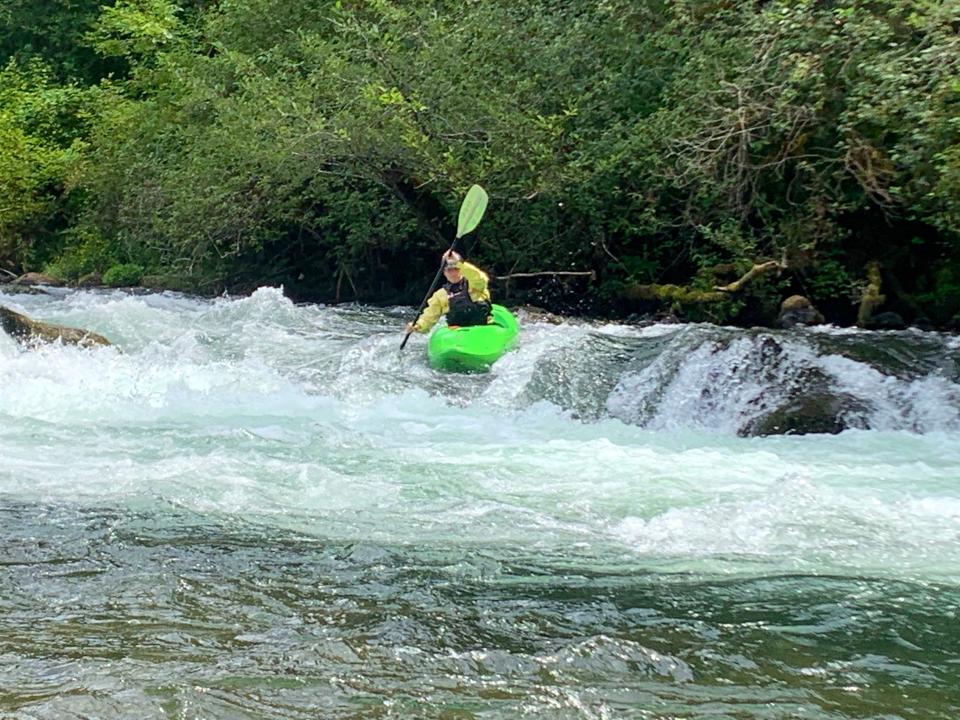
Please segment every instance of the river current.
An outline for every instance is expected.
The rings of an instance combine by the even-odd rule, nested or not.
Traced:
[[[0,332],[0,718],[658,718],[953,720],[960,717],[960,344],[956,336],[915,331],[882,334],[830,328],[775,332],[688,325],[629,326],[568,320],[556,325],[521,313],[521,345],[482,376],[432,372],[422,336],[398,350],[410,308],[294,305],[278,289],[262,288],[249,297],[206,300],[174,294],[52,290],[46,295],[0,293],[0,304],[42,320],[93,330],[110,338],[114,347],[92,350],[56,345],[25,349]],[[751,426],[810,373],[846,403],[845,432],[745,438]]]

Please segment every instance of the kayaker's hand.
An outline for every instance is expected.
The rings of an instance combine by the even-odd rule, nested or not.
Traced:
[[[456,252],[452,250],[447,250],[442,256],[442,260],[445,264],[449,261],[456,263],[462,262],[462,257]]]
[[[414,323],[412,322],[408,322],[405,328],[406,333],[409,334],[415,331],[416,327]]]

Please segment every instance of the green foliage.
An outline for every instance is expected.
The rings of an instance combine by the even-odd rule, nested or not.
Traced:
[[[108,241],[96,232],[80,227],[65,233],[65,245],[56,259],[45,266],[44,272],[64,281],[76,280],[91,273],[102,272],[114,263],[115,252]]]
[[[103,284],[112,287],[131,287],[139,284],[143,275],[143,269],[140,265],[129,263],[112,265],[103,275],[102,280]]]
[[[805,288],[810,298],[815,301],[833,300],[839,298],[845,299],[851,303],[856,302],[859,296],[857,281],[846,268],[842,256],[832,253],[817,263],[816,270],[805,284]]]
[[[259,20],[287,17],[283,6],[263,2],[222,6],[207,16],[206,41],[218,50],[210,57],[173,49],[159,55],[155,71],[168,82],[134,103],[118,97],[96,128],[86,186],[94,197],[107,199],[92,215],[106,234],[128,237],[162,264],[200,275],[228,272],[268,253],[277,272],[285,262],[311,263],[326,276],[384,266],[384,254],[438,241],[436,221],[446,222],[467,186],[475,180],[494,187],[514,207],[485,226],[495,233],[506,232],[522,215],[534,247],[508,243],[501,247],[502,262],[576,260],[575,244],[549,242],[561,222],[554,199],[563,192],[556,156],[578,114],[574,90],[560,103],[526,79],[513,94],[497,93],[478,81],[492,75],[501,64],[517,65],[516,73],[551,71],[551,86],[562,88],[567,73],[587,56],[581,46],[575,58],[566,57],[571,45],[552,47],[567,18],[492,6],[468,17],[441,16],[428,9],[401,10],[385,3],[335,11],[321,18],[300,17],[298,34]],[[530,57],[515,52],[522,35],[542,43],[550,57],[527,69]],[[265,47],[251,47],[250,27],[258,27]],[[466,22],[464,32],[451,35],[453,22]],[[502,37],[504,28],[516,25],[515,37]],[[579,25],[576,40],[593,28]],[[589,59],[592,67],[601,68],[601,59]],[[514,197],[544,198],[520,203]]]
[[[719,264],[731,259],[737,259],[743,267],[739,268],[740,272],[745,272],[751,264],[748,259],[757,257],[758,253],[756,238],[744,232],[742,225],[730,217],[717,226],[706,225],[698,228],[702,237],[702,241],[691,253],[692,257],[698,264],[701,269],[706,269],[713,265]]]
[[[181,31],[179,16],[181,12],[180,6],[167,0],[116,0],[115,5],[102,7],[99,17],[87,38],[93,48],[103,57],[120,57],[136,62],[155,55],[175,40]]]
[[[931,319],[941,323],[945,323],[955,320],[960,312],[960,272],[955,265],[939,268],[930,280],[923,283],[924,287],[915,299],[929,310]]]
[[[94,50],[83,42],[83,37],[97,16],[101,4],[100,0],[73,0],[66,2],[59,0],[5,0],[0,5],[0,65],[6,65],[11,58],[23,64],[37,59],[52,70],[53,75],[63,80],[72,79],[92,80],[109,71],[97,56]]]
[[[930,185],[929,191],[923,198],[924,203],[931,207],[931,222],[954,240],[955,246],[960,247],[960,140],[934,155],[934,166],[936,170],[936,179]],[[955,98],[954,103],[956,116],[953,121],[953,125],[960,125],[956,117],[960,117],[960,78],[958,78],[954,87]]]
[[[12,267],[39,265],[53,248],[59,213],[63,210],[65,201],[64,190],[78,157],[81,145],[74,138],[83,126],[82,114],[85,106],[85,93],[73,85],[55,85],[48,68],[34,61],[24,68],[13,62],[0,70],[0,261]]]
[[[41,189],[46,177],[44,170],[50,159],[49,154],[38,142],[24,133],[11,118],[8,112],[0,110],[0,199],[0,259],[15,257],[22,249],[23,240],[21,232],[44,208],[44,200]]]
[[[49,67],[35,60],[23,65],[12,61],[0,70],[0,106],[20,129],[46,146],[69,149],[76,139],[87,131],[90,117],[96,112],[89,90],[72,83],[58,83]]]
[[[128,264],[205,289],[279,281],[317,298],[411,299],[453,235],[457,206],[475,181],[490,192],[490,208],[465,250],[495,271],[595,269],[609,298],[635,282],[710,289],[718,265],[744,270],[761,258],[787,258],[792,273],[709,311],[713,320],[745,316],[783,290],[847,303],[866,261],[876,259],[938,317],[950,311],[942,299],[952,285],[933,268],[956,266],[960,251],[960,70],[955,11],[942,2],[777,0],[761,3],[625,0],[596,2],[371,2],[293,3],[277,0],[118,0],[109,4],[10,1],[4,9],[14,37],[0,51],[20,59],[0,76],[0,182],[13,202],[0,207],[0,236],[20,262],[48,258],[63,276]]]

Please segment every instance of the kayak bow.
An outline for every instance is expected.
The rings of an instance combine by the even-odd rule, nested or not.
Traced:
[[[519,324],[511,312],[502,306],[494,304],[491,309],[492,321],[486,325],[466,327],[440,327],[431,335],[428,345],[428,355],[431,366],[436,369],[459,372],[484,372],[505,353],[516,346],[519,333]]]

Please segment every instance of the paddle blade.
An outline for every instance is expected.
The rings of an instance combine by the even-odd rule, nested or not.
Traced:
[[[458,221],[457,238],[464,236],[474,230],[482,218],[487,207],[488,197],[486,192],[480,186],[475,184],[469,190],[461,206]]]

